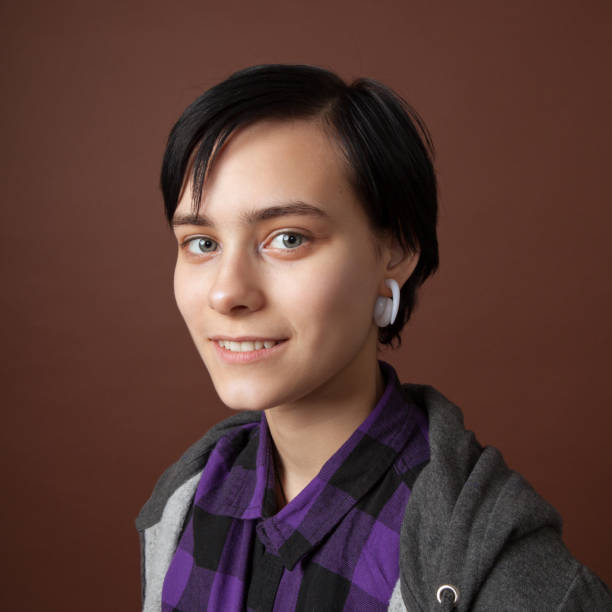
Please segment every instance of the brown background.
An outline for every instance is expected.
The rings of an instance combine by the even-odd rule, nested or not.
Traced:
[[[230,413],[219,401],[176,308],[171,288],[175,244],[163,218],[157,176],[168,130],[186,105],[206,88],[243,66],[263,62],[309,63],[331,68],[347,78],[370,75],[395,88],[420,111],[435,138],[441,195],[441,271],[424,286],[419,307],[398,351],[380,355],[395,366],[403,381],[431,383],[464,409],[467,423],[483,442],[499,446],[510,464],[563,513],[568,548],[607,582],[612,582],[610,523],[610,405],[611,222],[610,139],[611,135],[610,36],[612,5],[609,1],[471,2],[206,2],[42,2],[4,3],[0,20],[4,45],[2,113],[2,315],[4,347],[2,433],[3,610],[137,610],[139,605],[139,551],[133,521],[163,469],[211,425]]]

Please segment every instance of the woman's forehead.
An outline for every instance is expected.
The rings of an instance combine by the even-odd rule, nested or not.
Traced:
[[[354,214],[356,199],[348,178],[347,166],[340,149],[326,130],[318,122],[310,120],[274,121],[266,120],[245,127],[232,134],[219,151],[206,177],[200,209],[206,208],[213,216],[218,210],[270,207],[299,202],[321,210],[331,218],[338,213],[346,213],[347,205]],[[183,216],[193,210],[193,176],[189,171],[190,178],[182,193],[176,212]]]

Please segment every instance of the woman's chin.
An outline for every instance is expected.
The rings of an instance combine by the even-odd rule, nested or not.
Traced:
[[[231,410],[245,410],[252,411],[265,410],[275,404],[274,399],[267,395],[259,394],[251,388],[249,389],[217,389],[217,392],[222,402]]]

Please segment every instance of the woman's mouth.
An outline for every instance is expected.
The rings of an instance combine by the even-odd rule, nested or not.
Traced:
[[[279,351],[283,349],[288,339],[280,340],[245,341],[239,342],[223,340],[213,340],[217,353],[223,360],[229,363],[245,363],[259,360],[276,355]]]
[[[218,345],[233,352],[246,352],[255,350],[259,350],[263,348],[269,349],[283,341],[279,340],[249,341],[238,342],[236,341],[216,340]]]

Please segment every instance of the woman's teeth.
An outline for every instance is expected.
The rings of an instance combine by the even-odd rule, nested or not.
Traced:
[[[216,342],[222,347],[235,352],[244,352],[258,350],[264,348],[268,349],[279,343],[279,341],[270,340],[270,341],[241,342],[236,342],[220,340]]]

